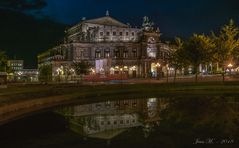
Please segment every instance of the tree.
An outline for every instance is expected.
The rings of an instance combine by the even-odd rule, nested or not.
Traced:
[[[8,59],[6,55],[3,51],[0,51],[0,72],[6,72],[10,69],[9,68],[7,64],[7,59]]]
[[[52,66],[50,65],[44,65],[40,67],[39,70],[39,80],[42,81],[47,82],[52,80]]]
[[[89,74],[90,70],[90,66],[91,66],[89,62],[85,61],[82,61],[78,62],[74,62],[72,66],[73,66],[74,69],[76,74],[82,76],[82,75]]]
[[[185,60],[186,60],[193,66],[195,74],[195,82],[199,81],[198,80],[199,66],[201,64],[205,64],[211,61],[212,57],[212,51],[215,47],[215,45],[213,41],[209,37],[204,35],[199,35],[195,34],[191,37],[190,37],[188,41],[184,44],[182,49],[185,56]]]
[[[218,63],[222,66],[222,77],[223,83],[225,80],[225,70],[226,62],[233,59],[233,52],[234,54],[237,50],[239,46],[238,33],[239,35],[239,28],[235,26],[234,21],[232,20],[230,20],[229,24],[226,25],[222,27],[218,36],[214,33],[212,33],[212,37],[215,44],[216,45],[214,51],[214,61]]]
[[[177,70],[181,69],[185,66],[187,65],[184,57],[185,57],[183,50],[183,44],[184,44],[182,40],[181,39],[181,38],[176,37],[175,42],[175,44],[171,51],[170,55],[169,56],[169,62],[168,60],[170,67],[171,67],[175,68],[174,69],[174,83],[176,82]]]

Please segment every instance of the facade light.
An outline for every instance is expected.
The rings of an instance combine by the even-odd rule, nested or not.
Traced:
[[[162,65],[158,63],[157,62],[156,67],[160,67]]]
[[[233,66],[230,62],[228,65],[229,68],[232,68]]]

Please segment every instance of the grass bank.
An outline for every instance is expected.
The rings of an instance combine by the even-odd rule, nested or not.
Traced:
[[[164,97],[193,97],[214,96],[216,95],[221,96],[239,96],[239,82],[228,82],[223,84],[219,82],[211,82],[205,83],[188,83],[166,84],[125,84],[103,85],[83,85],[69,84],[47,85],[34,85],[14,86],[10,86],[6,89],[0,89],[0,106],[4,104],[10,104],[8,103],[23,101],[47,97],[62,96],[66,96],[72,99],[79,99],[83,98],[96,99],[122,99],[127,98]]]

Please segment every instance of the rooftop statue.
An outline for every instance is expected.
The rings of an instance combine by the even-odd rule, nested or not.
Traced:
[[[145,30],[148,31],[152,30],[153,28],[154,23],[149,20],[149,17],[145,16],[143,18],[143,24],[142,25]]]
[[[107,16],[111,15],[109,14],[109,10],[106,11],[106,16]]]

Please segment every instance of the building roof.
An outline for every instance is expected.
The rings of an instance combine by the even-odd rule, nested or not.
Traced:
[[[106,17],[102,17],[94,19],[86,20],[82,22],[84,23],[98,24],[101,25],[114,26],[128,28],[129,26],[109,16],[104,16]]]

